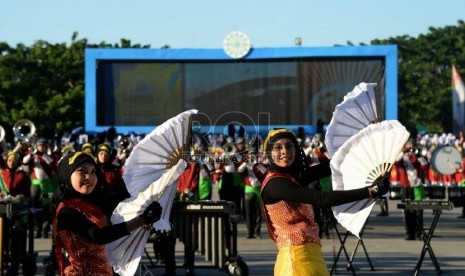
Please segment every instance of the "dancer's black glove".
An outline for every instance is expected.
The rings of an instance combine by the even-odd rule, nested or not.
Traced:
[[[162,212],[162,208],[160,204],[156,201],[154,201],[148,206],[140,216],[141,217],[143,218],[144,222],[146,225],[150,225],[156,222],[161,218]]]
[[[376,198],[380,197],[388,192],[390,187],[390,183],[388,178],[388,174],[387,174],[383,176],[380,176],[374,180],[373,184],[368,188],[369,190],[370,195],[372,198]]]

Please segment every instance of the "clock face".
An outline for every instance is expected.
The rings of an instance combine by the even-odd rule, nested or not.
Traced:
[[[247,35],[245,33],[238,31],[234,31],[230,33],[224,38],[223,45],[224,51],[225,51],[227,55],[234,59],[239,59],[247,55],[251,48],[251,42]]]

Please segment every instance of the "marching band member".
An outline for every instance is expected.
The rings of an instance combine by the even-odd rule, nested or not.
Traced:
[[[91,155],[94,156],[94,147],[91,143],[87,142],[82,145],[81,150],[82,151]]]
[[[223,153],[223,149],[220,147],[210,147],[209,149],[209,153],[211,153],[213,157],[213,164],[212,181],[212,185],[217,185],[218,196],[217,194],[217,196],[221,198],[219,192],[221,176],[222,176],[223,164],[221,161],[221,157]]]
[[[29,207],[30,196],[31,180],[28,173],[27,173],[21,169],[19,159],[19,153],[15,151],[11,151],[7,154],[6,167],[0,168],[0,198],[3,199],[7,197],[11,197],[19,203]],[[10,221],[11,225],[7,226],[11,229],[10,235],[11,243],[11,251],[10,253],[11,263],[8,269],[7,275],[18,275],[19,263],[21,259],[23,262],[23,271],[27,270],[24,256],[27,254],[27,227],[23,221],[23,216]],[[5,227],[7,224],[3,224]]]
[[[62,156],[63,157],[67,155],[75,152],[76,150],[73,145],[69,144],[65,145],[61,148],[61,155],[60,159],[57,160],[60,160]],[[58,167],[57,168],[58,170]]]
[[[243,176],[239,173],[237,169],[240,165],[241,157],[237,147],[238,143],[234,146],[232,142],[227,143],[232,146],[230,150],[226,149],[220,157],[221,161],[219,168],[219,179],[218,183],[219,195],[221,200],[231,201],[235,203],[236,215],[242,216],[242,212],[241,203],[244,192],[244,183]],[[223,147],[228,148],[227,145]]]
[[[201,158],[205,159],[200,164],[199,181],[198,192],[198,196],[199,200],[211,200],[212,196],[213,182],[212,176],[214,172],[214,163],[212,157],[211,159],[208,153],[201,157]]]
[[[1,168],[0,183],[0,198],[3,198],[8,195],[20,200],[30,200],[31,179],[28,173],[21,169],[19,159],[19,153],[14,151],[10,151],[7,156],[6,164],[6,168]]]
[[[152,238],[155,255],[158,261],[164,264],[166,276],[176,275],[176,267],[175,252],[176,238],[172,230],[168,231],[152,231]],[[196,157],[196,151],[194,146],[191,151],[191,155],[186,168],[178,179],[177,188],[177,193],[179,196],[179,200],[184,201],[196,201],[198,198],[198,194],[200,170],[201,165]],[[186,271],[186,275],[193,274],[195,254],[195,249],[192,243],[185,241],[184,246],[184,263],[183,265]]]
[[[36,231],[35,238],[48,238],[48,232],[50,231],[51,223],[51,200],[50,195],[54,192],[57,187],[56,178],[56,161],[51,156],[47,154],[48,148],[48,144],[46,138],[41,138],[37,140],[35,152],[29,154],[23,158],[23,164],[27,165],[30,172],[32,186],[31,187],[31,193],[32,207],[42,209],[42,212],[38,212],[35,216],[35,227]]]
[[[429,174],[430,164],[428,154],[429,156],[428,150],[425,148],[419,148],[417,155],[417,158],[420,165],[418,174],[422,182],[423,183],[428,185],[429,183],[430,185],[428,176]]]
[[[423,185],[419,176],[418,173],[421,169],[421,165],[414,153],[414,145],[412,140],[408,140],[405,145],[403,150],[403,154],[400,154],[395,164],[397,168],[398,175],[401,188],[401,200],[403,201],[415,199],[414,189]],[[414,240],[421,237],[423,210],[409,210],[405,209],[403,212],[404,216],[404,221],[406,232],[405,240]]]
[[[119,145],[117,149],[116,158],[122,167],[123,166],[130,155],[134,145],[136,145],[137,141],[136,137],[133,134],[129,137],[124,138],[120,141]]]
[[[462,157],[461,162],[461,167],[455,174],[455,179],[458,189],[465,189],[465,184],[464,186],[465,180],[465,152],[462,147],[460,151]],[[462,210],[462,214],[456,218],[465,218],[465,195],[462,194],[461,197]]]
[[[261,226],[262,218],[260,200],[260,190],[261,184],[265,176],[267,169],[260,159],[255,148],[251,148],[248,152],[244,161],[238,168],[238,172],[243,173],[244,175],[245,191],[244,189],[245,196],[244,201],[246,224],[248,234],[247,239],[261,238]]]
[[[113,162],[112,155],[112,150],[109,145],[104,143],[99,145],[97,152],[97,157],[96,159],[98,168],[99,168],[104,176],[106,185],[107,187],[106,192],[113,198],[115,198],[114,204],[109,205],[104,208],[105,213],[110,216],[112,212],[116,207],[117,203],[130,196],[127,190],[126,185],[122,176],[122,167],[117,162]]]
[[[264,144],[264,153],[270,162],[269,168],[261,188],[261,197],[265,216],[269,233],[279,250],[274,269],[274,275],[304,275],[308,276],[315,275],[330,275],[322,253],[318,226],[314,219],[313,212],[313,206],[334,206],[371,197],[376,198],[386,193],[389,188],[389,182],[386,175],[375,180],[372,186],[363,188],[343,191],[320,191],[307,187],[308,183],[330,175],[331,171],[328,163],[308,167],[308,161],[298,143],[295,135],[292,131],[285,129],[277,129],[269,132]]]
[[[177,188],[181,200],[186,201],[196,201],[198,196],[198,188],[200,172],[200,163],[196,160],[192,160],[187,162],[187,166],[183,173],[179,176]]]

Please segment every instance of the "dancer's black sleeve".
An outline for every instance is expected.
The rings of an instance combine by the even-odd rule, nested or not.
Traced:
[[[129,234],[126,228],[125,223],[121,223],[112,225],[111,224],[105,227],[101,228],[89,220],[81,213],[74,209],[70,208],[63,208],[58,215],[57,222],[57,231],[67,230],[72,231],[81,236],[95,243],[100,244],[106,244]]]
[[[276,177],[269,180],[269,181],[263,189],[262,194],[262,199],[265,204],[272,204],[282,200],[294,203],[306,203],[311,204],[317,207],[327,207],[339,205],[363,199],[370,197],[370,195],[367,187],[357,189],[342,191],[322,191],[310,188],[305,185],[300,185],[296,184],[289,179],[284,177]],[[320,177],[312,180],[320,179],[322,175],[325,176],[325,172],[316,174]]]

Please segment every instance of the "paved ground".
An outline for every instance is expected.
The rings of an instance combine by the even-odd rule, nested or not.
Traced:
[[[396,209],[399,201],[389,200],[389,216],[375,216],[380,210],[379,206],[375,206],[369,219],[362,239],[374,270],[371,270],[369,262],[362,247],[358,246],[353,264],[354,272],[346,269],[348,261],[342,252],[332,275],[414,275],[414,269],[423,246],[423,241],[404,241],[404,227],[400,209]],[[462,207],[444,211],[441,216],[433,238],[431,242],[431,246],[437,259],[443,275],[465,275],[465,219],[456,218],[462,213]],[[245,225],[243,221],[238,224],[239,232],[237,241],[239,254],[246,263],[249,270],[249,275],[272,275],[274,262],[276,254],[276,249],[273,243],[266,234],[260,239],[245,239]],[[322,248],[329,271],[333,267],[336,256],[341,246],[336,231],[332,230],[329,239],[322,239]],[[42,261],[44,257],[48,256],[51,244],[49,239],[36,239],[35,248],[39,255],[38,265],[39,271],[38,275],[43,275],[43,268]],[[419,275],[437,275],[429,254],[427,252]],[[215,268],[199,268],[195,270],[196,275],[228,275],[228,271]],[[349,236],[345,244],[349,257],[353,252],[358,240],[355,236]],[[163,268],[152,268],[150,269],[142,269],[140,275],[163,275]],[[183,250],[182,244],[178,242],[176,246],[177,265],[181,266]],[[431,210],[424,210],[425,225],[430,225],[433,215]],[[203,256],[198,255],[196,259],[196,266],[208,266],[211,264],[203,261]],[[177,275],[184,275],[184,270],[180,267],[177,270]],[[142,263],[148,265],[148,259],[144,256]],[[151,252],[152,248],[148,245],[147,249]],[[264,223],[262,229],[266,230]],[[341,228],[341,233],[345,231]]]

